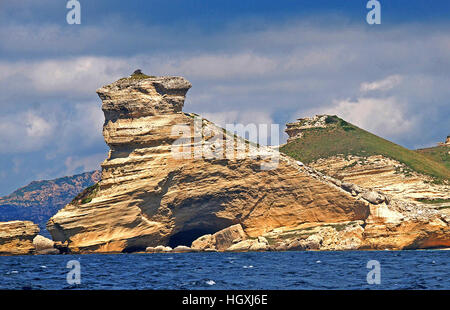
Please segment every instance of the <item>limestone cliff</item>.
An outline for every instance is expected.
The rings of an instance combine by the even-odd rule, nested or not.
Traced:
[[[272,160],[266,156],[211,156],[228,152],[236,155],[241,139],[205,120],[198,120],[195,115],[182,113],[185,96],[191,85],[186,79],[179,77],[157,77],[141,78],[129,77],[100,88],[97,92],[103,102],[102,108],[105,114],[103,134],[110,149],[109,155],[102,165],[102,177],[97,187],[87,192],[85,197],[68,205],[51,218],[47,226],[55,241],[67,242],[72,252],[132,252],[158,245],[170,245],[189,244],[203,234],[214,233],[228,226],[239,223],[250,237],[258,236],[280,227],[294,227],[306,223],[321,223],[364,220],[369,216],[369,205],[366,201],[321,178],[315,177],[305,168],[286,156],[279,155],[276,169],[261,169],[266,164],[271,165]],[[274,150],[245,142],[246,154],[266,154],[278,156]],[[174,142],[180,150],[188,150],[181,159],[173,155]],[[191,149],[198,146],[207,151],[200,156]],[[180,138],[180,132],[189,129],[188,137]],[[227,138],[234,142],[232,146],[226,145]],[[200,122],[200,132],[194,128]]]
[[[431,208],[442,209],[444,212],[450,205],[450,186],[444,183],[440,184],[433,183],[433,179],[426,175],[415,172],[404,164],[391,158],[381,155],[373,155],[365,157],[352,155],[344,156],[340,155],[319,159],[311,163],[310,166],[326,174],[331,175],[343,181],[357,184],[364,187],[370,187],[388,194],[398,199],[425,205]]]
[[[395,198],[409,202],[426,204],[430,207],[446,209],[450,202],[450,175],[448,151],[445,146],[437,148],[412,151],[370,133],[335,116],[329,115],[317,115],[313,118],[301,118],[296,122],[287,124],[286,132],[289,136],[288,143],[281,148],[286,153],[306,163],[310,166],[326,174],[345,182],[355,183],[360,186],[371,188],[381,191]]]
[[[102,108],[105,114],[103,133],[110,150],[108,157],[103,163],[101,181],[95,186],[91,187],[51,218],[47,226],[54,240],[66,244],[74,253],[151,251],[156,246],[189,245],[199,237],[205,236],[193,243],[193,248],[199,248],[235,251],[273,249],[317,249],[324,250],[450,247],[448,218],[436,210],[402,202],[369,188],[365,188],[330,177],[273,149],[253,144],[195,115],[182,112],[185,96],[191,85],[186,79],[179,77],[149,77],[141,75],[125,78],[96,90],[103,102]],[[247,239],[233,244],[234,233],[225,234],[222,230],[230,226],[242,228]],[[220,236],[231,235],[225,243]]]
[[[27,221],[11,221],[9,222],[0,222],[0,255],[22,255],[31,254],[35,252],[35,247],[33,244],[33,240],[37,235],[39,233],[39,229],[37,225],[31,222]]]
[[[361,226],[354,222],[301,227],[277,235],[285,241],[276,243],[279,249],[286,248],[335,249],[399,249],[445,247],[450,246],[449,214],[450,190],[449,183],[450,173],[442,151],[425,149],[420,152],[409,150],[361,129],[335,116],[329,115],[317,115],[313,118],[301,118],[296,122],[287,124],[288,142],[280,148],[285,153],[308,164],[311,168],[325,174],[351,192],[356,196],[362,193],[362,197],[370,201],[370,215]],[[273,232],[266,237],[274,238]]]

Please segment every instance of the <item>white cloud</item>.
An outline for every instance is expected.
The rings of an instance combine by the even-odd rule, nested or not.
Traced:
[[[397,137],[412,130],[415,120],[408,118],[405,112],[405,105],[401,103],[394,97],[382,98],[369,98],[363,97],[353,101],[348,99],[344,100],[335,100],[331,106],[309,111],[309,115],[316,114],[325,114],[336,115],[366,130],[384,137]]]
[[[40,60],[34,61],[0,62],[0,67],[2,74],[0,81],[5,81],[14,77],[17,83],[30,80],[32,89],[36,93],[49,93],[56,94],[61,93],[72,94],[72,96],[86,95],[93,94],[96,88],[101,86],[105,83],[109,83],[123,76],[123,72],[130,72],[130,64],[127,60],[119,58],[95,57],[78,57],[58,60]]]
[[[96,170],[100,169],[100,164],[106,159],[106,154],[102,153],[79,157],[75,156],[70,156],[66,158],[65,162],[66,172],[65,170],[66,175],[70,175],[84,171],[89,171]]]
[[[54,132],[55,124],[51,121],[46,119],[38,114],[38,112],[31,110],[28,111],[10,115],[4,115],[0,117],[0,153],[4,154],[13,153],[38,151],[44,146],[52,142],[51,138]]]
[[[28,112],[26,119],[25,126],[26,124],[26,132],[29,137],[35,138],[39,138],[49,136],[52,132],[53,127],[50,123],[41,117],[38,116],[30,112]]]
[[[239,78],[253,76],[260,76],[271,72],[277,67],[277,60],[272,58],[248,52],[244,53],[240,52],[219,55],[213,54],[204,54],[199,56],[181,57],[168,63],[159,66],[159,71],[176,74],[178,72],[182,72],[187,75],[194,77],[209,78],[231,78],[229,77]]]
[[[101,109],[101,102],[93,102],[91,103],[84,103],[76,104],[75,108],[76,112],[75,118],[68,129],[70,135],[76,134],[84,141],[81,141],[82,145],[90,145],[94,143],[102,142],[103,140],[102,130],[104,121],[104,115]]]
[[[246,110],[242,111],[232,110],[234,111],[221,112],[203,113],[201,116],[208,120],[225,128],[229,125],[247,125],[252,124],[256,125],[257,133],[253,133],[252,135],[245,137],[249,139],[253,142],[258,142],[264,145],[271,144],[278,145],[279,141],[274,139],[279,138],[279,135],[271,138],[271,126],[274,122],[269,113],[264,111],[260,111]],[[246,133],[237,133],[241,136]],[[281,130],[284,126],[277,127]],[[236,126],[231,128],[237,128]]]
[[[145,25],[130,25],[111,19],[111,27],[87,26],[66,28],[60,25],[38,24],[16,25],[9,23],[0,29],[0,49],[5,56],[0,57],[0,152],[7,163],[16,153],[42,151],[25,164],[37,171],[48,171],[53,176],[68,174],[78,169],[92,169],[106,157],[106,149],[101,132],[103,117],[95,89],[129,74],[137,67],[151,75],[181,75],[189,79],[193,85],[187,96],[185,111],[193,111],[221,125],[228,123],[268,123],[279,122],[282,130],[284,124],[297,118],[320,113],[336,114],[361,127],[406,146],[425,145],[440,141],[450,130],[448,121],[449,109],[450,32],[448,24],[442,24],[438,30],[436,26],[407,24],[386,27],[379,31],[359,25],[343,22],[292,20],[277,24],[264,22],[250,25],[248,21],[242,21],[243,27],[236,26],[207,32],[194,29],[156,28]],[[10,188],[4,181],[0,186]]]
[[[227,124],[263,124],[272,124],[273,122],[269,112],[261,111],[245,110],[241,111],[237,110],[230,110],[232,111],[220,112],[213,112],[203,113],[201,116],[215,123],[224,127]]]
[[[380,91],[390,90],[402,82],[403,78],[399,75],[392,75],[385,78],[386,79],[379,80],[372,82],[366,82],[361,84],[360,88],[361,92]]]

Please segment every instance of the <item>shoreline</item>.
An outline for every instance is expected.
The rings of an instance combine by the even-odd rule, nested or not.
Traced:
[[[314,252],[329,253],[342,253],[375,252],[420,252],[422,251],[431,252],[450,251],[450,248],[430,248],[428,249],[415,249],[393,250],[389,249],[381,250],[372,249],[354,250],[309,250],[303,251],[299,250],[283,251],[200,251],[178,252],[141,252],[125,253],[115,252],[117,253],[109,252],[76,253],[50,254],[22,254],[18,255],[0,254],[0,257],[19,257],[42,256],[78,256],[101,255],[155,255],[184,254],[208,254],[212,253],[219,254],[235,254],[258,253],[295,253],[299,252],[306,253]]]

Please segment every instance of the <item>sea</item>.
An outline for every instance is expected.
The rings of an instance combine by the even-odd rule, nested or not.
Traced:
[[[334,252],[273,252],[221,253],[194,253],[126,254],[54,255],[18,256],[0,256],[0,289],[21,290],[25,289],[48,290],[184,290],[306,290],[364,290],[368,289],[385,290],[437,290],[450,289],[450,251],[432,250],[422,251],[356,251]]]

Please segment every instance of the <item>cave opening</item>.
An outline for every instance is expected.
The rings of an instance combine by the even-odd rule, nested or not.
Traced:
[[[190,247],[193,241],[202,236],[208,234],[213,234],[218,231],[218,229],[204,228],[194,228],[196,229],[192,229],[181,231],[171,236],[167,245],[173,248],[177,246],[181,245]]]
[[[146,248],[145,246],[139,246],[135,245],[137,246],[129,246],[122,250],[122,253],[128,253],[141,252],[145,252]]]

